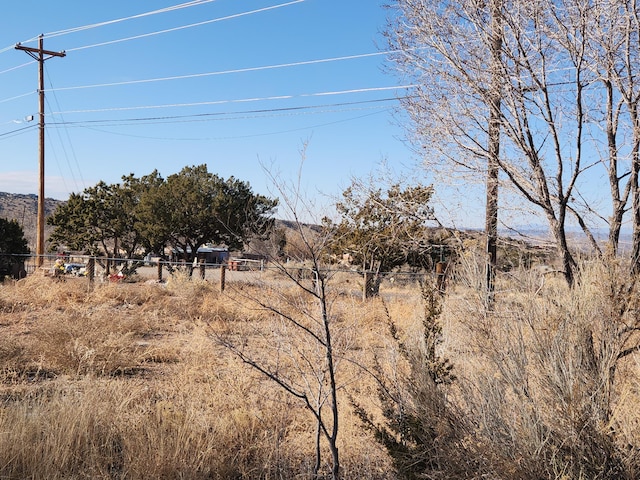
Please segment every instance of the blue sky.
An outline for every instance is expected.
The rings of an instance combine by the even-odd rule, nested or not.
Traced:
[[[384,41],[381,34],[387,14],[378,0],[217,0],[153,15],[140,15],[184,3],[178,0],[86,2],[67,0],[48,2],[28,0],[20,2],[3,2],[0,43],[0,191],[15,193],[36,193],[38,172],[37,65],[26,53],[13,48],[18,41],[35,48],[37,35],[44,33],[44,49],[67,52],[65,57],[45,61],[46,119],[46,196],[61,199],[103,180],[115,184],[125,174],[145,175],[157,168],[166,177],[187,165],[208,164],[209,170],[225,178],[233,176],[249,182],[257,193],[270,194],[271,183],[265,176],[262,165],[286,180],[294,180],[300,167],[302,146],[307,144],[301,182],[305,194],[327,204],[349,184],[352,177],[366,177],[384,162],[399,176],[413,171],[418,162],[401,139],[405,133],[397,123],[395,97],[402,94],[401,80],[384,71]],[[133,17],[139,17],[71,32],[64,30]],[[34,122],[23,121],[28,115],[35,115]]]

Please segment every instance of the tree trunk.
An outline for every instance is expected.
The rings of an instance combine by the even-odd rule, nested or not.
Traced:
[[[632,104],[630,113],[634,127],[633,131],[634,137],[634,145],[632,155],[632,163],[630,183],[631,183],[632,207],[633,232],[632,239],[631,273],[634,275],[640,274],[640,191],[638,186],[640,171],[640,157],[639,153],[640,147],[640,126],[638,122],[638,116],[637,105]]]
[[[556,244],[556,247],[561,260],[563,274],[566,281],[569,286],[572,287],[574,283],[576,262],[572,255],[567,242],[566,233],[564,226],[564,215],[560,215],[560,219],[556,218],[550,218],[549,220]]]
[[[627,201],[629,192],[630,182],[621,197],[620,180],[618,169],[618,148],[616,135],[617,129],[617,122],[615,114],[613,86],[612,82],[608,80],[604,82],[607,94],[606,118],[607,116],[606,130],[608,150],[608,173],[609,183],[612,201],[612,214],[609,223],[609,230],[607,254],[615,257],[618,253],[620,234]]]
[[[487,173],[485,230],[487,241],[486,288],[486,306],[489,311],[493,309],[495,285],[495,273],[497,264],[498,212],[499,175],[500,134],[501,116],[501,95],[500,91],[502,83],[500,72],[502,41],[502,0],[492,0],[491,11],[492,24],[491,26],[492,82],[489,101],[490,115],[488,130],[488,164]]]

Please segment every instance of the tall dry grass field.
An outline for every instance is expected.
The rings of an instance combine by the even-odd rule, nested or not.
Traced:
[[[284,362],[286,350],[295,347],[288,338],[280,346],[271,344],[274,330],[282,334],[276,318],[252,304],[247,298],[265,296],[264,286],[247,282],[228,287],[223,295],[210,283],[176,277],[162,285],[141,283],[97,284],[91,290],[85,281],[54,282],[51,278],[32,277],[0,287],[0,478],[125,478],[129,479],[190,478],[309,478],[314,456],[314,421],[302,406],[214,341],[219,332],[245,339],[254,351],[265,358],[278,354]],[[340,428],[343,472],[346,478],[394,478],[382,448],[359,427],[345,397]],[[376,302],[364,306],[358,299],[345,299],[336,306],[336,335],[343,351],[354,351],[353,359],[367,357],[370,350],[383,348],[384,324],[379,322]],[[343,363],[339,368],[342,389],[367,394],[375,391],[371,380],[353,363]],[[293,297],[294,293],[283,290],[277,295]]]
[[[316,421],[298,400],[243,362],[219,341],[224,338],[289,381],[313,391],[319,349],[277,312],[314,325],[314,300],[274,273],[231,282],[222,294],[214,283],[172,276],[166,284],[142,283],[95,284],[91,289],[84,280],[60,282],[37,276],[0,286],[0,477],[11,479],[273,479],[312,478]],[[353,400],[381,425],[390,420],[382,411],[381,382],[388,387],[403,412],[417,416],[428,435],[403,438],[420,457],[413,465],[422,471],[404,474],[405,478],[441,478],[550,479],[636,478],[640,471],[639,399],[637,289],[619,265],[583,264],[577,286],[571,291],[558,279],[533,272],[516,272],[500,278],[495,311],[485,313],[477,278],[465,278],[461,271],[443,299],[438,354],[451,360],[456,378],[450,385],[435,384],[425,375],[416,375],[415,367],[426,359],[421,288],[412,282],[383,286],[381,298],[363,302],[350,277],[330,277],[328,292],[340,404],[339,447],[343,479],[396,479],[392,459],[355,414]],[[329,454],[324,451],[321,471],[330,473]],[[396,326],[398,341],[390,333],[389,324]]]

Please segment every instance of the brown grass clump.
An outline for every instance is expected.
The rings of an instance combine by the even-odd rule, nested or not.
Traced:
[[[622,264],[593,261],[582,265],[576,285],[570,289],[560,278],[534,271],[514,272],[500,279],[498,301],[493,312],[485,312],[481,296],[469,289],[460,289],[448,300],[443,317],[447,321],[445,347],[456,360],[456,372],[460,378],[455,387],[457,405],[474,427],[474,448],[469,455],[476,455],[488,471],[499,478],[616,479],[637,478],[640,438],[636,426],[639,418],[631,406],[637,403],[638,368],[637,361],[639,320],[637,316],[638,291],[635,281],[627,275]]]

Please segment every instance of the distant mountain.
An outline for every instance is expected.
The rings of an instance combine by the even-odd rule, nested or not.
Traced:
[[[36,244],[37,228],[38,197],[34,194],[16,194],[0,192],[0,217],[10,220],[16,220],[22,227],[31,250],[35,251]],[[55,210],[58,205],[65,202],[46,197],[45,202],[45,217],[51,215]],[[47,238],[53,227],[45,226],[45,238]]]

